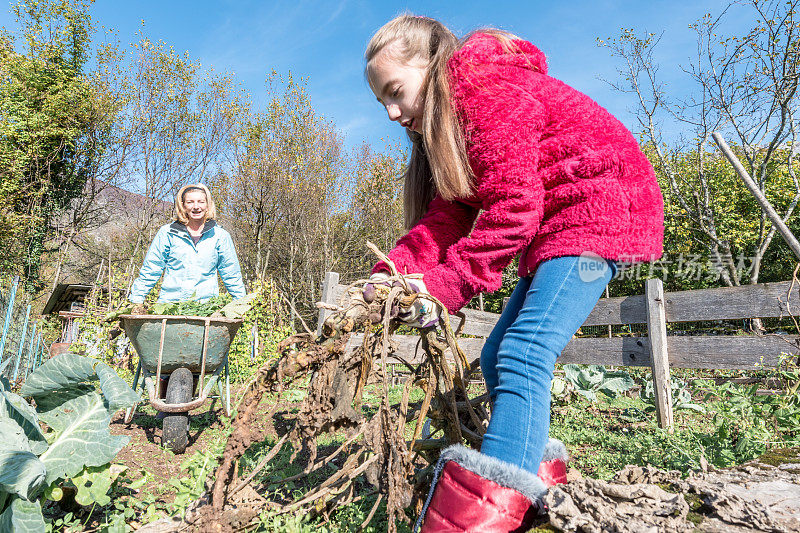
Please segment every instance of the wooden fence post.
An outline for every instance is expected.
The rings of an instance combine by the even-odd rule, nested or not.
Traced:
[[[647,308],[648,341],[650,349],[657,414],[659,426],[667,429],[671,434],[674,430],[674,420],[672,407],[671,382],[667,346],[666,322],[663,283],[661,279],[647,279],[645,285]]]
[[[339,274],[336,272],[326,272],[323,282],[321,298],[322,302],[330,304],[336,304],[334,297],[334,290],[339,282]],[[322,330],[325,319],[333,312],[327,309],[320,309],[316,333],[319,337],[322,333]]]

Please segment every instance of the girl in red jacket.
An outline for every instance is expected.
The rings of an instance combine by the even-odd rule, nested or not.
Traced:
[[[653,170],[631,133],[614,117],[588,97],[548,75],[544,54],[530,43],[496,30],[477,31],[460,41],[438,20],[404,14],[387,23],[371,38],[365,54],[368,83],[391,119],[406,128],[413,147],[404,186],[405,221],[409,231],[388,254],[401,273],[424,275],[412,282],[441,301],[454,314],[479,292],[499,289],[503,268],[519,255],[519,282],[481,354],[481,367],[494,408],[480,453],[457,445],[443,452],[424,517],[423,531],[512,531],[531,522],[535,505],[549,483],[563,480],[565,451],[558,441],[548,441],[550,389],[555,360],[594,307],[620,262],[650,261],[661,257],[663,236],[663,200]],[[429,304],[406,310],[402,318],[412,325],[426,326],[437,322],[439,311]],[[379,262],[372,275],[379,279],[388,268]]]

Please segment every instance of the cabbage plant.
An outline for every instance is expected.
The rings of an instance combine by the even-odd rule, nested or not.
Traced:
[[[12,393],[8,380],[0,377],[0,499],[0,531],[29,532],[45,532],[45,525],[40,501],[46,489],[49,494],[64,480],[80,479],[97,470],[104,470],[128,441],[130,437],[110,435],[109,424],[113,413],[136,403],[141,399],[109,366],[100,361],[70,353],[65,353],[51,359],[29,375],[19,394]],[[32,398],[35,408],[23,398]]]
[[[671,382],[671,389],[672,405],[673,411],[684,409],[693,410],[701,413],[705,413],[704,407],[693,402],[691,393],[684,381],[672,377]],[[653,380],[648,380],[641,394],[641,398],[646,402],[650,404],[647,408],[648,411],[655,411],[657,400]]]
[[[574,364],[567,364],[563,366],[566,381],[570,383],[576,393],[592,401],[597,401],[596,393],[601,392],[610,397],[614,397],[627,391],[633,387],[635,381],[626,371],[607,370],[603,365],[588,365],[584,367]]]

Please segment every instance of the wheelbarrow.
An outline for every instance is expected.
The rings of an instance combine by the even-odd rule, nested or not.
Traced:
[[[133,389],[140,387],[147,390],[150,405],[158,411],[164,413],[162,428],[162,442],[175,453],[183,453],[188,443],[188,413],[202,406],[215,386],[219,392],[220,399],[227,415],[231,415],[228,353],[230,345],[243,320],[220,317],[178,316],[168,315],[120,315],[120,322],[140,358],[134,376]],[[132,420],[136,405],[126,411],[124,420],[127,424]],[[166,382],[165,391],[161,382]]]

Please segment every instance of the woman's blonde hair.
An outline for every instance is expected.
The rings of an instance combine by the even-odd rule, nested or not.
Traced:
[[[216,210],[215,203],[208,188],[202,184],[190,184],[182,187],[178,192],[175,198],[174,206],[175,210],[175,214],[177,221],[185,225],[190,221],[186,210],[183,204],[185,198],[185,194],[193,190],[198,190],[204,192],[207,200],[207,208],[205,220],[212,220],[216,219]]]
[[[405,225],[409,229],[418,222],[425,213],[430,202],[437,193],[447,200],[468,197],[473,190],[474,176],[468,161],[463,130],[458,117],[451,104],[450,77],[448,61],[468,37],[461,41],[444,25],[433,18],[404,14],[394,18],[378,30],[369,41],[365,54],[366,66],[365,73],[369,81],[370,63],[383,49],[390,54],[392,59],[408,63],[414,60],[421,60],[427,63],[427,75],[422,88],[424,99],[422,134],[408,131],[412,146],[410,159],[404,175],[404,211]],[[505,49],[513,49],[512,41],[516,36],[496,30],[480,30],[491,34],[499,40]]]

